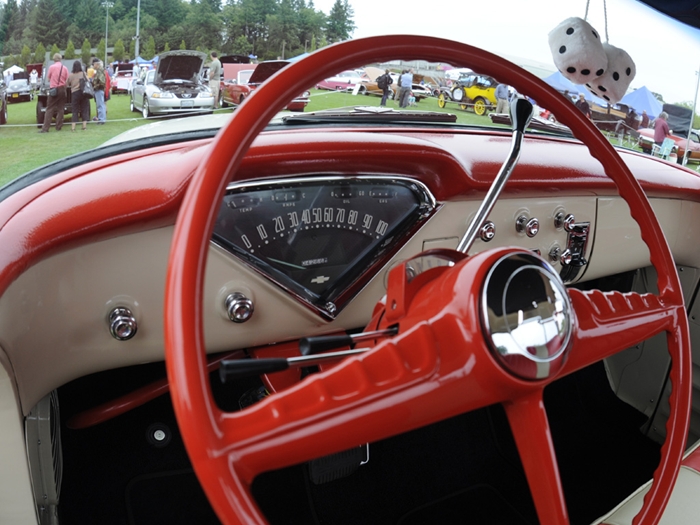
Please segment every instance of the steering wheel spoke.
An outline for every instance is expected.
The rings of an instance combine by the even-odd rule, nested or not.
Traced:
[[[680,317],[685,317],[685,311],[682,305],[674,304],[666,305],[660,296],[649,294],[591,291],[582,291],[571,289],[569,293],[573,308],[576,313],[576,329],[574,335],[572,348],[565,369],[567,374],[604,359],[641,342],[663,331],[671,330]]]
[[[519,452],[540,522],[555,525],[567,525],[569,520],[551,434],[541,390],[536,390],[530,394],[503,404]]]

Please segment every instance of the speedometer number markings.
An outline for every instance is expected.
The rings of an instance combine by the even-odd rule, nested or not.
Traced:
[[[287,290],[292,290],[298,298],[326,312],[327,303],[344,304],[349,300],[349,286],[359,289],[368,269],[390,255],[401,238],[409,233],[432,203],[426,197],[427,192],[419,190],[414,182],[369,177],[343,180],[329,180],[320,177],[315,179],[294,180],[253,185],[243,185],[230,189],[224,200],[214,231],[214,240]]]

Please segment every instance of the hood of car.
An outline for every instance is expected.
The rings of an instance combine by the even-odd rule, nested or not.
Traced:
[[[27,91],[30,89],[30,85],[25,81],[26,82],[21,82],[11,81],[9,85],[7,87],[7,91],[10,92],[23,91]]]
[[[177,50],[160,54],[156,70],[156,74],[155,78],[159,81],[176,80],[196,81],[200,74],[206,57],[205,53],[197,51],[183,50]]]
[[[273,61],[267,61],[259,63],[250,78],[248,84],[259,84],[263,82],[273,75],[278,71],[288,65],[290,61],[282,60],[277,60]]]

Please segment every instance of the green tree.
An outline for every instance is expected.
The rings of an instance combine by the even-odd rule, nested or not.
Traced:
[[[155,45],[155,40],[152,34],[149,38],[144,50],[142,51],[142,55],[145,59],[149,60],[156,56],[156,52]]]
[[[129,55],[135,59],[136,58],[135,51],[135,40],[132,39],[130,42],[129,49]]]
[[[220,43],[220,35],[223,30],[223,22],[212,3],[206,0],[193,0],[190,7],[190,11],[186,18],[184,23],[185,27],[188,31],[190,43],[190,47],[198,47],[212,49],[219,47]]]
[[[186,44],[184,39],[183,39],[180,44],[179,50],[186,50],[187,48]]]
[[[171,50],[170,47],[169,42],[166,41],[164,45],[164,47],[163,51],[166,52],[170,51]]]
[[[22,49],[20,60],[20,65],[24,68],[29,63],[31,63],[31,51],[28,45],[24,45]]]
[[[349,39],[356,26],[353,20],[354,12],[348,0],[336,0],[328,17],[326,29],[326,37],[329,43],[333,43]]]
[[[75,59],[76,57],[75,48],[73,43],[70,39],[67,44],[64,56],[67,59]]]
[[[232,50],[231,48],[232,53],[237,54],[243,54],[247,55],[252,53],[252,45],[247,39],[244,35],[240,35],[233,43]]]
[[[91,56],[91,50],[92,46],[87,38],[85,38],[82,45],[81,50],[81,59],[83,63],[89,65]]]
[[[11,36],[15,28],[15,20],[18,15],[19,9],[16,0],[7,0],[2,13],[2,17],[0,20],[0,55],[4,53],[4,44]],[[4,67],[10,67],[6,63]]]
[[[113,50],[113,59],[120,62],[124,60],[125,50],[124,45],[122,39],[118,39],[115,44]]]
[[[34,20],[34,27],[31,28],[32,32],[40,38],[45,43],[51,43],[55,45],[62,45],[67,41],[64,40],[66,33],[65,21],[54,0],[39,0],[37,4],[36,13]]]
[[[52,46],[50,53],[51,58],[57,53],[61,54],[60,53],[60,50],[58,46],[54,43]]]
[[[41,42],[37,44],[34,56],[34,63],[44,63],[46,54],[46,49],[42,43]]]
[[[103,61],[105,60],[106,52],[106,46],[105,39],[103,38],[99,41],[96,52],[96,57]]]

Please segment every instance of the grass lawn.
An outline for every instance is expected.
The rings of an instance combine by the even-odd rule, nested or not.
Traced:
[[[36,101],[8,104],[8,124],[0,127],[0,187],[24,173],[43,165],[79,152],[95,148],[107,140],[129,129],[149,123],[140,114],[129,112],[129,96],[125,94],[113,95],[107,103],[108,113],[108,122],[101,126],[89,123],[87,131],[82,131],[79,123],[75,133],[70,132],[70,115],[67,123],[60,132],[56,132],[53,126],[48,134],[39,134],[36,124]],[[322,91],[313,89],[311,93],[311,101],[306,109],[307,112],[336,107],[359,105],[378,106],[381,98],[374,96],[353,95],[349,93]],[[415,109],[436,111],[456,114],[458,123],[469,125],[493,126],[489,118],[460,110],[456,104],[448,105],[444,110],[438,107],[436,98],[428,98],[419,102]],[[389,107],[398,108],[397,102],[388,101]],[[95,109],[93,101],[91,110],[93,115]],[[221,110],[229,113],[232,109]]]

